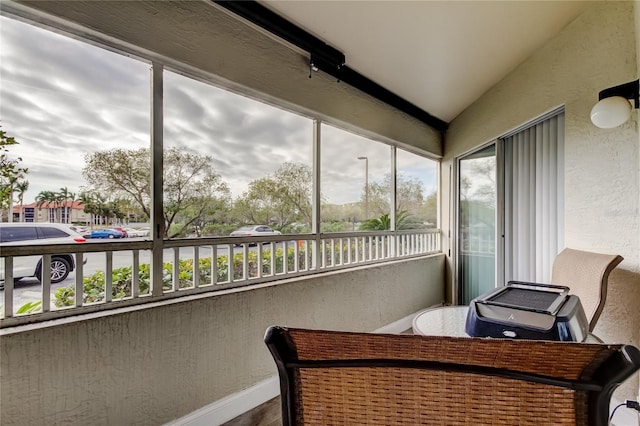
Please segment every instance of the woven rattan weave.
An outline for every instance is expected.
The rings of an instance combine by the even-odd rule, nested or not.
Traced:
[[[544,425],[607,425],[609,400],[614,389],[640,367],[640,352],[633,346],[516,340],[354,333],[269,327],[264,339],[276,361],[280,375],[284,425]]]

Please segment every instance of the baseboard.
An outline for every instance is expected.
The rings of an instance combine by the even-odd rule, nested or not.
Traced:
[[[187,415],[166,424],[168,426],[217,426],[229,421],[272,399],[280,394],[279,380],[278,376],[274,376],[251,387],[230,395],[201,408]],[[397,334],[402,333],[412,328],[412,322],[417,312],[392,323],[384,326],[374,331],[376,333],[380,333]]]
[[[172,426],[217,426],[229,421],[274,398],[280,394],[279,380],[276,375],[251,387],[223,398],[197,410],[183,417],[168,423],[165,425]]]

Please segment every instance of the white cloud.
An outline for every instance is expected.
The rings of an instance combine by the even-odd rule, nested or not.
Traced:
[[[81,177],[85,154],[101,150],[120,148],[134,149],[149,146],[150,111],[149,64],[5,17],[0,17],[0,127],[21,144],[11,149],[11,154],[23,157],[23,163],[29,170],[30,189],[24,200],[31,202],[39,191],[67,187],[74,192],[87,185]],[[212,157],[216,171],[220,173],[236,195],[244,191],[250,181],[272,172],[285,162],[297,162],[312,165],[312,123],[309,119],[165,70],[164,77],[164,144]],[[380,179],[390,171],[389,147],[328,126],[323,126],[322,163],[323,167],[322,192],[328,201],[338,203],[358,201],[364,184],[364,165],[359,156],[369,157],[369,181]],[[403,159],[402,171],[426,182],[434,182],[435,171],[427,169],[419,156],[398,156]]]

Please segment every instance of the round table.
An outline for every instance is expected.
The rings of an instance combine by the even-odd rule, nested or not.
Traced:
[[[447,336],[458,337],[470,337],[465,331],[465,324],[468,310],[468,306],[447,306],[428,309],[419,313],[414,317],[412,326],[414,334],[423,335]]]
[[[412,325],[413,333],[419,335],[441,336],[462,337],[470,337],[465,331],[465,326],[468,309],[468,306],[444,306],[442,307],[430,308],[419,313],[414,317]],[[591,333],[588,333],[584,343],[604,343],[601,339]]]

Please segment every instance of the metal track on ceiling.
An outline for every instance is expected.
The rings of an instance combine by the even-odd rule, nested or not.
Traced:
[[[254,0],[248,1],[237,1],[211,0],[216,4],[255,24],[310,54],[310,63],[316,68],[334,77],[340,81],[350,85],[379,100],[421,121],[440,132],[445,132],[448,127],[448,123],[430,114],[403,98],[383,87],[346,65],[346,59],[343,53],[327,44],[323,41]]]

